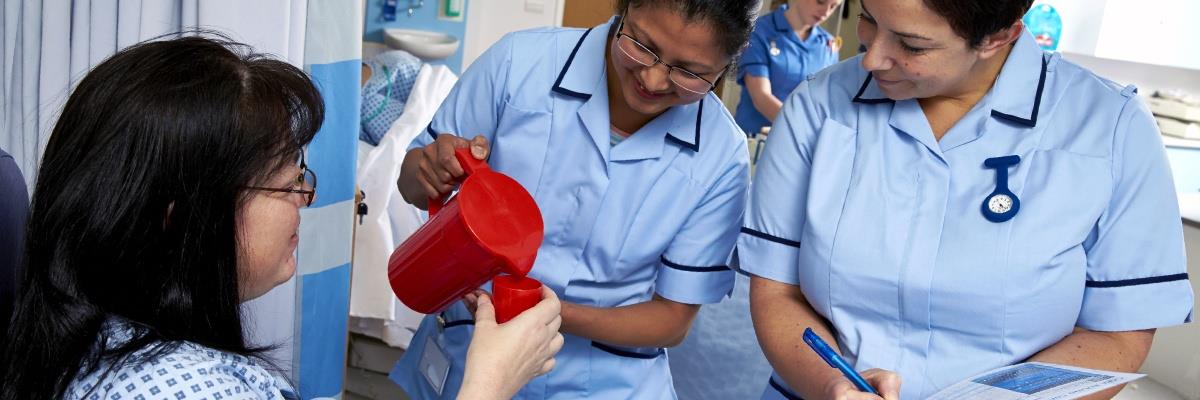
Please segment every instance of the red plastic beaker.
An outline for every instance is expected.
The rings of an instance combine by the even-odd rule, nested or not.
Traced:
[[[504,323],[537,304],[542,300],[541,288],[542,284],[535,279],[513,275],[501,275],[493,278],[493,303],[495,307],[497,323]]]

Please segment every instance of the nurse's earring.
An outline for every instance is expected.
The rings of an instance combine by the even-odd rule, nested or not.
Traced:
[[[1020,161],[1019,155],[1011,155],[986,159],[983,165],[987,168],[996,170],[996,189],[983,200],[982,207],[982,212],[985,218],[992,222],[998,223],[1008,221],[1016,215],[1020,207],[1020,202],[1017,196],[1008,189],[1008,167],[1017,165]]]

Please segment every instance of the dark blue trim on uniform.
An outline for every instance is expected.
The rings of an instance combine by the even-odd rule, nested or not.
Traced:
[[[435,130],[433,130],[432,126],[432,122],[427,126],[426,130],[429,135],[435,140],[437,139],[438,135]]]
[[[460,320],[447,322],[443,325],[443,329],[466,325],[475,325],[475,320]]]
[[[769,385],[778,392],[786,398],[790,400],[803,400],[802,398],[791,393],[782,385],[775,381],[773,376],[769,380]]]
[[[470,325],[475,325],[475,320],[466,319],[464,320],[460,320],[450,321],[442,323],[441,329],[445,329],[459,326]],[[446,318],[446,314],[444,312],[439,314],[439,318],[444,322]]]
[[[630,358],[647,359],[654,359],[659,357],[665,353],[663,349],[659,348],[654,354],[648,354],[640,353],[618,349],[592,340],[591,345],[596,348],[614,355]]]
[[[786,239],[774,236],[758,231],[746,227],[742,227],[740,232],[759,238],[777,243],[799,248],[801,246],[801,242]]]
[[[566,89],[560,86],[562,81],[573,62],[575,56],[588,35],[594,28],[589,28],[581,37],[570,54],[555,83],[552,90],[558,93],[586,100],[590,99],[591,94],[581,93]]]
[[[992,109],[991,115],[998,118],[1030,127],[1035,127],[1041,102],[1047,73],[1048,63],[1047,57],[1043,55],[1043,59],[1039,81],[1035,95],[1034,103],[1030,118],[1021,118]]]
[[[707,99],[707,95],[699,101],[697,113],[697,119],[695,123],[694,143],[688,143],[680,139],[675,137],[669,131],[666,139],[671,141],[682,147],[690,149],[694,152],[699,152],[701,126],[703,105]]]
[[[670,261],[663,256],[660,256],[660,259],[663,264],[668,267],[674,269],[691,272],[721,272],[731,270],[728,266],[724,265],[710,266],[688,266],[675,263]]]
[[[1151,284],[1169,282],[1183,280],[1188,280],[1188,273],[1180,273],[1176,274],[1132,279],[1108,281],[1086,281],[1086,287],[1099,288],[1107,288],[1133,286],[1147,284]]]
[[[888,98],[874,99],[865,99],[861,97],[867,88],[869,84],[873,77],[872,73],[868,73],[866,78],[863,83],[858,92],[853,99],[852,102],[870,104],[893,103],[894,101]]]
[[[695,123],[694,143],[693,152],[699,152],[700,143],[701,137],[700,138],[701,129],[703,106],[706,99],[707,101],[707,93],[704,98],[702,98],[698,105],[696,122]]]
[[[699,152],[699,146],[684,141],[675,137],[668,135],[666,139],[680,146],[685,148],[690,149],[694,152]]]

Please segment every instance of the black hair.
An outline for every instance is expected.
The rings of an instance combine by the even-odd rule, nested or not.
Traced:
[[[720,44],[724,54],[735,59],[748,43],[761,3],[757,0],[616,0],[616,10],[619,15],[629,9],[650,6],[667,7],[667,9],[678,12],[689,22],[700,21],[708,22]]]
[[[924,0],[926,6],[947,20],[955,33],[966,40],[969,46],[973,48],[979,46],[985,37],[1003,30],[1022,18],[1032,5],[1033,0]]]
[[[295,163],[303,147],[313,139],[324,118],[324,103],[315,86],[302,70],[211,32],[196,32],[140,43],[116,53],[89,72],[70,95],[51,134],[37,178],[28,226],[21,289],[0,362],[0,400],[61,398],[73,380],[96,371],[98,366],[137,362],[171,351],[185,341],[262,360],[263,348],[248,347],[243,336],[238,278],[237,211],[249,197],[246,187],[263,181],[280,168]],[[106,349],[105,321],[116,318],[134,327],[132,339],[120,347]]]

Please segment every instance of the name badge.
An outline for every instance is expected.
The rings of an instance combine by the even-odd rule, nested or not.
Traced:
[[[433,339],[435,335],[429,335],[426,339],[424,350],[418,364],[419,371],[420,371],[437,395],[441,396],[449,373],[450,365],[450,361],[448,356],[438,343]]]

